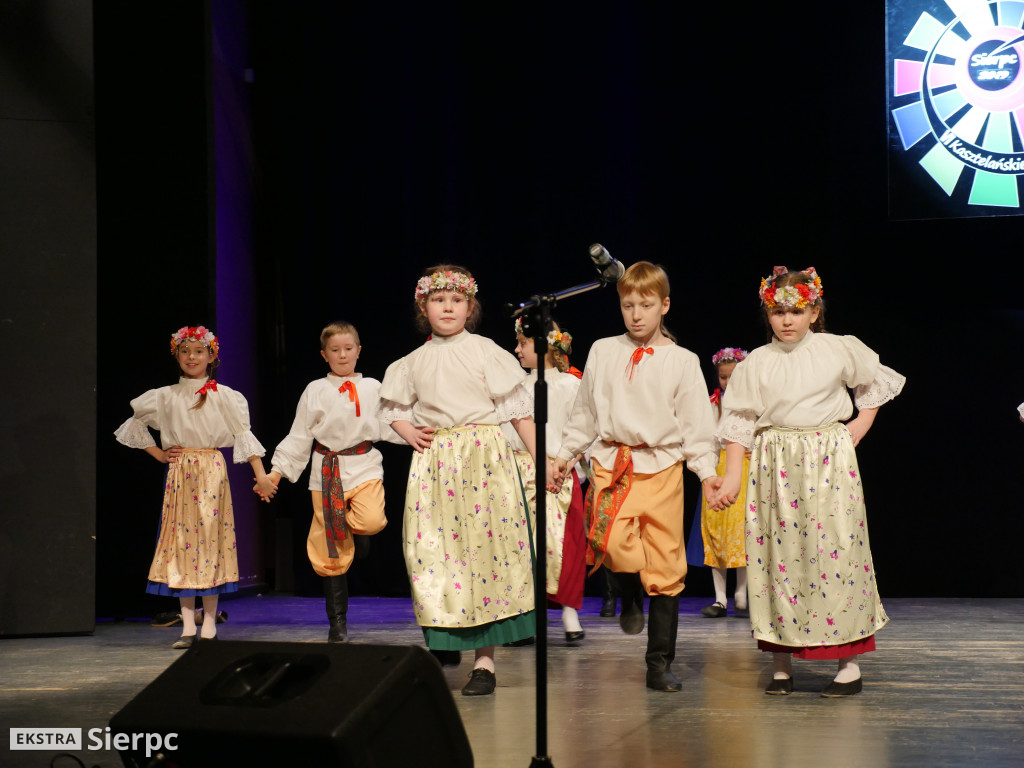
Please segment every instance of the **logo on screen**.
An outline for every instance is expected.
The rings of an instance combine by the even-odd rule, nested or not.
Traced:
[[[965,8],[964,4],[949,0],[945,4],[931,3],[937,15],[923,11],[906,33],[903,45],[920,54],[911,58],[893,58],[893,98],[901,100],[891,113],[905,151],[928,148],[918,161],[923,171],[949,196],[969,205],[1020,208],[1020,178],[1024,173],[1024,74],[1021,70],[1021,58],[1024,53],[1024,0],[989,0]]]

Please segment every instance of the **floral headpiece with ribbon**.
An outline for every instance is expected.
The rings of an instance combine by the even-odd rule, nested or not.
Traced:
[[[435,272],[428,276],[421,277],[417,283],[414,296],[417,301],[428,297],[432,292],[449,290],[462,293],[468,298],[472,298],[476,295],[478,288],[474,278],[461,272],[447,270]]]
[[[573,337],[568,332],[553,330],[547,336],[548,345],[566,355],[570,354],[571,343]],[[515,323],[515,335],[524,335],[522,327],[522,317],[517,317]]]
[[[771,277],[762,279],[759,292],[759,296],[766,307],[770,309],[776,306],[791,307],[801,309],[818,301],[823,294],[821,281],[814,268],[810,267],[800,272],[809,278],[811,282],[776,288],[775,280],[782,275],[788,273],[788,269],[783,266],[775,266]]]
[[[724,362],[740,362],[746,358],[748,352],[740,348],[725,347],[721,349],[713,355],[712,360],[713,365],[717,365]]]
[[[203,326],[193,327],[186,326],[181,328],[172,335],[170,341],[170,350],[172,355],[176,355],[179,346],[188,341],[194,341],[202,343],[208,347],[213,357],[217,357],[219,350],[219,342],[213,332]]]

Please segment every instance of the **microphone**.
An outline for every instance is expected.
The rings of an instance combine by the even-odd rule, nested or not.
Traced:
[[[607,250],[602,245],[595,243],[589,247],[590,257],[594,263],[598,271],[602,284],[615,283],[623,276],[625,269],[622,263],[613,258]]]

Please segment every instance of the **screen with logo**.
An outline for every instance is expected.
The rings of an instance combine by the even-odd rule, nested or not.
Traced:
[[[889,164],[889,214],[894,219],[1019,215],[1024,212],[1021,195],[1024,173],[1024,0],[941,0],[886,3]]]

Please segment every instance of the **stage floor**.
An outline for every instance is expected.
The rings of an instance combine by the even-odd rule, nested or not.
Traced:
[[[650,692],[644,685],[646,634],[622,635],[616,619],[600,619],[598,598],[587,598],[580,616],[588,637],[575,647],[565,643],[558,613],[549,611],[548,755],[554,768],[774,767],[1024,766],[1024,600],[894,599],[884,602],[891,621],[878,635],[878,651],[864,657],[864,693],[847,699],[824,699],[818,694],[834,674],[834,662],[795,662],[795,692],[789,696],[767,696],[762,691],[770,676],[770,657],[757,651],[742,618],[704,619],[699,613],[707,598],[682,600],[675,672],[684,685],[680,694]],[[11,727],[104,728],[115,713],[183,653],[170,648],[181,627],[155,628],[143,621],[99,622],[92,636],[0,639],[0,724]],[[472,666],[471,657],[443,672],[467,731],[477,768],[528,768],[538,754],[535,727],[535,648],[498,648],[496,694],[488,697],[464,697],[459,694]],[[218,627],[222,639],[320,643],[327,637],[322,599],[267,596],[223,601],[230,618]],[[348,611],[351,640],[358,643],[423,645],[408,599],[354,598]],[[59,751],[10,751],[7,742],[0,751],[0,764],[6,768],[48,766]],[[81,750],[76,761],[63,757],[52,766],[122,766],[116,751]],[[226,752],[223,766],[234,765]]]

